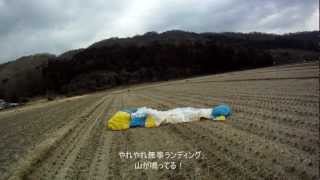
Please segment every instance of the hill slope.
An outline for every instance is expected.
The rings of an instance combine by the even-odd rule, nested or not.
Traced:
[[[9,62],[0,66],[0,99],[3,98],[9,99],[12,101],[17,101],[23,99],[23,97],[29,97],[41,94],[45,91],[45,81],[42,70],[47,67],[49,59],[55,57],[54,55],[46,54],[38,54],[34,55],[22,57],[13,62]]]
[[[319,32],[304,32],[281,35],[260,33],[196,33],[174,30],[161,33],[151,32],[128,38],[112,38],[97,42],[87,48],[67,51],[58,56],[45,55],[24,57],[12,62],[0,66],[0,97],[12,101],[23,100],[33,96],[49,94],[74,95],[124,85],[189,77],[194,76],[246,69],[282,64],[315,60],[319,58],[318,44],[317,40]]]

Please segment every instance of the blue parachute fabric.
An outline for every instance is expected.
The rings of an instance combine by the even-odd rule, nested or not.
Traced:
[[[212,111],[211,115],[215,118],[216,117],[223,116],[227,117],[231,115],[232,113],[231,109],[228,105],[224,104],[220,104],[222,105],[219,105],[213,108]]]
[[[145,127],[145,122],[147,118],[147,114],[145,113],[134,113],[132,114],[131,115],[131,120],[130,127]]]
[[[130,125],[130,127],[144,127],[145,125],[145,123],[146,117],[136,117],[132,118]]]

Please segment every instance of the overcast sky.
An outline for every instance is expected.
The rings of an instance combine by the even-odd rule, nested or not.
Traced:
[[[86,47],[95,42],[110,37],[125,37],[152,31],[162,32],[167,30],[178,29],[196,32],[218,32],[229,31],[246,32],[257,31],[275,33],[282,33],[311,30],[318,30],[319,26],[319,7],[318,0],[206,0],[84,0],[0,0],[0,63],[8,61],[24,55],[28,55],[36,53],[47,52],[55,54],[59,54],[67,50]]]

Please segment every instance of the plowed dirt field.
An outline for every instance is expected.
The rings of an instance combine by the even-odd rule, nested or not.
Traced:
[[[105,179],[150,179],[278,179],[319,179],[319,63],[305,63],[234,72],[167,82],[149,84],[116,90],[112,90],[81,96],[34,104],[0,112],[0,179],[58,179],[92,179],[96,180]],[[233,108],[233,115],[224,122],[216,122],[208,120],[172,125],[166,125],[156,128],[135,128],[124,131],[111,131],[106,129],[106,120],[120,108],[146,106],[164,110],[171,108],[188,106],[197,107],[211,107],[221,103],[227,103]],[[147,153],[147,158],[135,158],[134,153]],[[139,169],[138,163],[151,162],[145,169]],[[131,154],[132,158],[124,158],[120,156],[121,152]],[[202,153],[198,158],[190,156],[196,153]],[[180,157],[176,154],[191,155]],[[169,168],[164,166],[170,162]]]

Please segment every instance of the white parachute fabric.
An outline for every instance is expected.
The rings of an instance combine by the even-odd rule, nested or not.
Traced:
[[[134,115],[140,116],[144,114],[148,114],[153,116],[154,117],[156,122],[156,126],[158,126],[161,124],[172,124],[186,122],[197,121],[201,119],[202,118],[212,119],[213,118],[211,114],[212,110],[212,108],[201,108],[185,107],[177,108],[165,111],[161,111],[154,109],[145,107],[140,107],[134,114]]]
[[[183,107],[172,109],[165,111],[161,111],[154,109],[145,107],[137,108],[128,108],[120,110],[117,112],[108,120],[107,125],[108,128],[114,130],[125,130],[131,128],[140,127],[153,128],[159,126],[163,124],[170,124],[181,123],[186,122],[197,121],[203,118],[209,119],[217,121],[223,121],[232,114],[232,110],[228,105],[224,104],[220,104],[211,108],[203,108]]]

